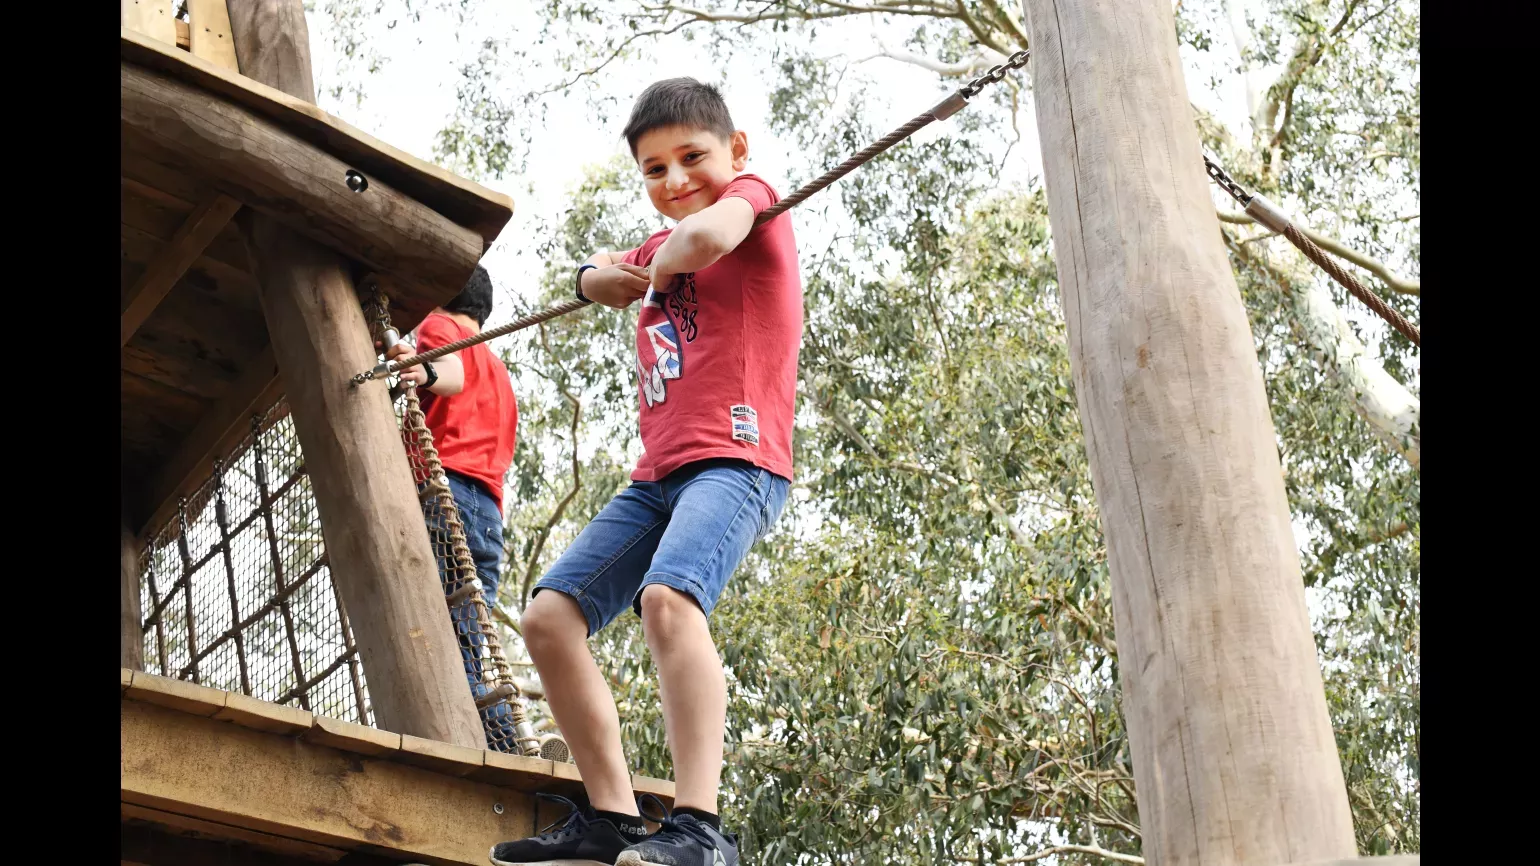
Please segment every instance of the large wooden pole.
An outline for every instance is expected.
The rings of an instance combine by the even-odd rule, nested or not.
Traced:
[[[375,363],[375,354],[349,268],[336,254],[260,213],[247,213],[241,219],[262,291],[262,306],[319,509],[332,574],[347,609],[366,672],[377,724],[388,730],[480,749],[486,740],[464,675],[425,525],[389,399],[384,389],[352,386],[350,375]],[[307,31],[300,0],[230,0],[228,5],[241,73],[308,101],[313,101]]]
[[[134,533],[129,529],[127,518],[123,516],[120,520],[120,667],[138,670],[143,670],[143,634],[141,629],[142,607],[140,590],[139,545]]]
[[[1170,0],[1026,0],[1034,91],[1052,230],[1079,409],[1108,549],[1125,716],[1132,749],[1144,854],[1151,866],[1291,863],[1354,856],[1351,818],[1310,627],[1275,438],[1252,334],[1224,252],[1179,59]]]

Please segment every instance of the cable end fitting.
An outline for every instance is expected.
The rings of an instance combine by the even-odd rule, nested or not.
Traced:
[[[937,121],[945,120],[968,105],[968,97],[963,91],[959,89],[929,111]]]

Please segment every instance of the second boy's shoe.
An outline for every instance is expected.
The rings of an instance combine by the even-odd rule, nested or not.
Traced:
[[[501,843],[490,849],[490,861],[497,866],[614,866],[618,856],[630,843],[610,821],[593,817],[592,813],[566,798],[548,794],[537,794],[538,798],[568,806],[572,811],[562,819],[548,826],[534,837]]]
[[[689,814],[672,816],[663,822],[660,830],[652,836],[621,851],[615,861],[615,866],[739,866],[737,837],[733,834],[724,834]]]

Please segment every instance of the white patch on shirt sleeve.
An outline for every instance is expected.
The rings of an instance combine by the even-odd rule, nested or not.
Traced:
[[[732,430],[731,435],[732,440],[744,441],[757,447],[760,439],[757,418],[757,412],[750,406],[742,404],[730,406],[730,417]]]

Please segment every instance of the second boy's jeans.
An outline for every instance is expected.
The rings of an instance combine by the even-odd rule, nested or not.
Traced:
[[[476,568],[484,599],[489,609],[496,604],[503,550],[503,525],[502,516],[490,492],[481,482],[447,469],[445,474],[462,523],[468,549]],[[459,604],[450,613],[457,637],[467,678],[474,698],[479,700],[490,690],[482,681],[486,642],[473,605]],[[428,523],[438,561],[439,573],[447,594],[452,590],[448,576],[454,563],[447,527],[437,503],[429,506]],[[516,737],[507,703],[501,702],[480,711],[489,741],[503,740],[505,749],[516,750]]]

